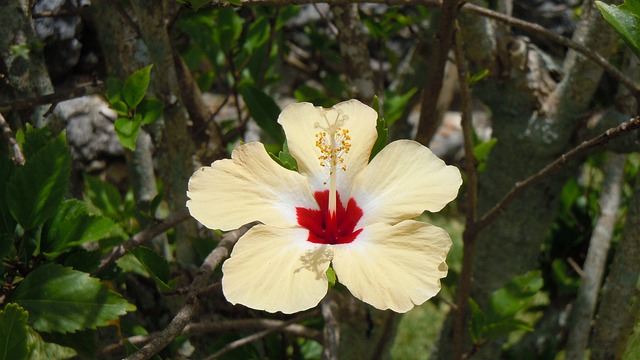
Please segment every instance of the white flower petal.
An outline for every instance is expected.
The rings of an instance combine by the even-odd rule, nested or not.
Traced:
[[[297,160],[299,172],[309,177],[312,190],[317,191],[328,188],[325,184],[329,177],[329,169],[322,166],[319,158],[322,154],[316,143],[318,133],[335,123],[338,119],[343,122],[339,127],[348,130],[351,148],[348,153],[343,155],[346,171],[337,171],[337,189],[344,196],[349,194],[353,177],[367,164],[373,145],[377,137],[376,125],[377,113],[371,108],[356,100],[350,100],[336,104],[331,108],[316,107],[309,103],[298,103],[287,106],[280,115],[278,122],[283,126],[287,139],[288,146],[293,157]]]
[[[446,231],[435,226],[411,220],[407,220],[394,225],[378,223],[364,228],[362,232],[353,243],[333,247],[334,252],[333,267],[340,283],[346,286],[355,297],[381,310],[390,309],[397,312],[408,312],[414,305],[419,305],[437,294],[440,289],[440,279],[446,276],[448,268],[445,262],[447,253],[451,245],[451,241]]]
[[[187,206],[192,216],[210,229],[232,230],[252,221],[260,221],[268,225],[284,227],[297,225],[296,207],[319,208],[310,190],[307,179],[296,172],[285,169],[272,160],[261,143],[255,142],[242,145],[235,149],[231,159],[218,160],[209,167],[202,167],[193,174],[189,181],[189,185]]]
[[[234,304],[238,303],[254,309],[276,312],[291,313],[305,310],[316,306],[328,291],[328,280],[326,274],[332,255],[330,247],[307,242],[308,230],[300,228],[280,229],[258,224],[248,231],[236,244],[230,257],[222,266],[223,275],[222,284],[224,294],[227,300]]]
[[[460,172],[456,167],[447,165],[427,148],[414,141],[408,140],[400,140],[387,145],[355,178],[351,195],[356,201],[358,206],[363,210],[364,214],[357,227],[363,227],[373,223],[382,222],[391,223],[415,217],[419,215],[425,210],[436,212],[440,210],[457,196],[459,188],[462,183]]]

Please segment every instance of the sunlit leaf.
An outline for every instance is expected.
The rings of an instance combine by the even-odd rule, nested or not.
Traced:
[[[637,56],[640,56],[640,6],[637,1],[626,0],[624,4],[619,6],[609,5],[599,1],[596,1],[596,5],[600,10],[604,18],[633,50]]]
[[[122,98],[127,105],[131,108],[136,108],[145,96],[150,80],[150,74],[152,65],[149,65],[136,71],[127,78],[122,88]]]
[[[136,115],[133,119],[123,118],[119,118],[115,121],[114,126],[115,130],[122,145],[129,150],[134,151],[136,146],[136,141],[141,127],[142,121],[142,117],[140,114],[136,114]]]
[[[135,310],[135,306],[130,304],[118,294],[112,291],[97,279],[91,278],[89,274],[67,268],[54,264],[45,264],[28,274],[16,289],[12,300],[24,308],[29,312],[29,321],[33,328],[40,331],[74,332],[78,330],[93,329],[99,326],[104,326],[129,311]]]

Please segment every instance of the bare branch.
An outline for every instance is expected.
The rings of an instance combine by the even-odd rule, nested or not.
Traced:
[[[241,329],[265,329],[278,328],[283,332],[308,339],[314,340],[318,342],[322,342],[322,335],[320,331],[308,328],[298,324],[291,324],[287,325],[286,321],[269,319],[241,319],[233,320],[210,322],[190,323],[183,330],[182,335],[190,336],[231,331]],[[117,343],[106,346],[99,353],[103,355],[106,355],[121,351],[125,348],[125,340],[136,346],[141,346],[151,341],[155,338],[159,336],[162,332],[155,332],[150,334],[132,336],[121,340]]]
[[[287,326],[301,321],[308,318],[315,316],[318,314],[317,310],[300,315],[293,319],[285,322],[281,325],[270,328],[235,341],[228,344],[220,350],[209,357],[205,358],[205,360],[210,360],[215,359],[230,351],[234,350],[240,347],[250,343],[258,340],[268,335],[277,331],[281,330]]]
[[[92,83],[81,85],[75,88],[57,92],[50,94],[24,99],[19,99],[0,103],[0,112],[20,111],[21,110],[31,109],[37,106],[49,104],[56,104],[60,102],[89,95],[100,94],[105,92],[106,88],[103,82],[97,81]]]
[[[439,95],[442,87],[444,71],[447,61],[447,57],[452,45],[453,37],[454,22],[458,14],[459,8],[457,0],[445,0],[441,8],[441,12],[435,35],[434,47],[429,64],[429,69],[425,86],[422,93],[420,116],[417,133],[415,139],[424,145],[428,145],[439,125],[436,111]]]
[[[246,225],[239,229],[226,233],[218,245],[206,258],[197,273],[190,287],[189,293],[187,297],[186,304],[181,308],[168,326],[156,337],[137,352],[126,358],[126,360],[142,360],[149,359],[165,347],[176,337],[182,333],[185,327],[198,311],[200,307],[201,302],[197,295],[201,289],[207,286],[210,277],[213,272],[222,261],[229,256],[231,249],[236,242],[254,223]]]
[[[19,165],[25,165],[25,158],[20,147],[17,143],[10,127],[0,112],[0,128],[2,131],[12,149],[13,155],[12,159]]]
[[[626,155],[609,153],[603,170],[605,178],[600,197],[600,214],[591,237],[588,251],[583,268],[584,272],[576,300],[572,310],[569,325],[569,333],[566,351],[567,359],[583,359],[587,346],[593,317],[607,260],[607,256],[611,243],[613,233],[617,218],[616,214],[620,205],[621,198],[622,184]]]
[[[476,215],[478,176],[476,168],[477,162],[473,153],[472,101],[468,81],[468,71],[465,58],[462,32],[457,19],[455,25],[454,47],[460,88],[460,94],[462,105],[461,126],[463,131],[465,158],[465,168],[467,175],[467,191],[465,203],[466,223],[465,230],[463,234],[463,261],[454,316],[454,333],[452,343],[452,359],[461,359],[464,353],[466,317],[468,300],[471,289],[471,278],[475,241],[475,234],[466,229],[474,229]]]
[[[603,133],[589,140],[585,141],[562,155],[537,173],[522,181],[517,182],[513,188],[494,206],[468,231],[478,232],[490,223],[521,193],[525,190],[541,181],[562,168],[564,164],[578,157],[583,155],[588,151],[596,147],[606,144],[611,140],[636,129],[640,128],[640,115],[614,128],[609,129]]]
[[[171,228],[188,219],[190,216],[187,208],[185,208],[172,214],[163,220],[144,230],[138,233],[122,244],[119,245],[110,252],[101,262],[98,268],[94,273],[99,273],[102,271],[116,260],[125,254],[127,249],[141,245],[149,241],[155,237],[165,232]]]

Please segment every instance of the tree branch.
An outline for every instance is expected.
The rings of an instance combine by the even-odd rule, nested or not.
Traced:
[[[72,89],[60,91],[50,94],[30,98],[13,100],[8,102],[0,102],[0,112],[4,112],[17,111],[31,109],[37,106],[49,104],[56,104],[60,102],[89,95],[100,94],[106,92],[106,87],[102,81],[98,81],[82,85]],[[48,114],[51,111],[47,111]]]
[[[298,316],[295,318],[288,321],[284,322],[280,325],[272,327],[262,331],[237,340],[232,342],[228,344],[220,350],[205,359],[206,360],[210,360],[215,359],[230,351],[234,350],[240,347],[250,343],[258,340],[270,334],[283,329],[288,326],[294,324],[303,320],[317,315],[319,311],[315,310]]]
[[[287,325],[287,321],[268,319],[241,319],[237,320],[231,320],[215,322],[208,322],[190,323],[183,330],[182,335],[191,336],[237,330],[242,329],[265,329],[278,328],[282,331],[290,334],[319,342],[322,342],[322,335],[320,331],[308,328],[298,324],[291,324]],[[149,334],[132,336],[121,340],[117,343],[112,344],[105,347],[100,351],[101,356],[115,353],[123,350],[125,346],[125,340],[136,346],[141,346],[151,341],[160,335],[162,332],[156,332]]]
[[[475,249],[475,234],[467,229],[473,229],[476,218],[478,176],[476,168],[477,162],[473,153],[473,147],[472,102],[468,80],[468,71],[464,52],[463,35],[457,19],[455,29],[454,48],[459,80],[460,94],[462,104],[461,125],[463,133],[465,157],[465,168],[467,176],[467,180],[465,205],[466,223],[463,235],[463,260],[454,315],[454,333],[452,341],[452,359],[462,359],[464,351],[466,332],[465,326],[467,322],[467,305],[471,289],[472,267]]]
[[[19,165],[25,165],[25,158],[19,145],[18,145],[10,127],[0,112],[0,129],[7,140],[12,150],[13,154],[12,159]]]
[[[557,171],[566,163],[584,154],[591,149],[605,144],[609,141],[636,129],[640,128],[640,115],[614,128],[609,129],[603,133],[591,139],[584,142],[563,154],[554,161],[535,174],[524,180],[517,182],[513,188],[494,206],[480,219],[470,231],[476,233],[485,227],[490,223],[521,193],[525,190],[541,181]]]
[[[226,233],[218,245],[206,258],[197,273],[190,287],[189,294],[187,295],[186,304],[181,308],[168,326],[156,337],[137,352],[126,358],[126,360],[145,360],[150,358],[156,354],[170,343],[176,336],[180,335],[187,324],[199,310],[201,302],[197,295],[201,289],[207,286],[210,276],[220,263],[229,256],[231,249],[238,239],[256,223],[252,223],[244,226],[239,229]]]
[[[613,233],[617,218],[616,214],[620,205],[623,177],[626,155],[609,153],[603,170],[605,178],[600,197],[600,214],[591,237],[589,247],[583,268],[584,272],[576,300],[572,310],[569,325],[569,332],[565,358],[578,360],[584,359],[589,337],[593,317],[607,260],[607,256],[611,243]]]
[[[138,233],[125,242],[114,248],[101,262],[98,268],[94,273],[95,274],[102,272],[102,271],[116,260],[125,254],[127,249],[142,245],[180,223],[190,218],[189,212],[187,208],[183,208],[183,209],[172,214],[163,220],[144,230]]]

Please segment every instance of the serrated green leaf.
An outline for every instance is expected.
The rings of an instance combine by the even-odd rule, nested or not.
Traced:
[[[136,114],[133,120],[125,118],[119,118],[115,121],[114,126],[115,130],[122,145],[129,150],[134,151],[136,146],[136,142],[141,126],[142,119],[140,114]]]
[[[137,260],[141,263],[157,283],[161,291],[168,291],[172,289],[168,284],[170,280],[170,271],[168,263],[165,258],[161,257],[158,253],[146,247],[141,246],[134,248],[128,249],[129,252],[135,256]]]
[[[107,99],[110,104],[113,104],[114,102],[122,100],[122,96],[121,91],[122,93],[123,81],[120,79],[111,77],[107,79],[106,84],[107,91],[106,96]]]
[[[142,124],[149,124],[157,120],[162,116],[164,108],[164,104],[160,100],[153,98],[148,98],[142,100],[136,110],[138,114],[142,115]]]
[[[100,240],[108,235],[112,230],[116,226],[111,219],[100,216],[89,215],[87,204],[78,200],[72,199],[64,202],[59,208],[56,214],[51,220],[47,222],[43,231],[41,247],[41,251],[49,258],[54,258],[65,252],[69,251],[74,247],[83,243]]]
[[[54,214],[62,201],[69,184],[71,168],[71,158],[66,144],[65,133],[61,134],[50,141],[30,158],[25,165],[16,169],[5,189],[7,203],[12,215],[25,230],[30,230],[42,224]]]
[[[0,246],[0,257],[3,255],[2,251],[7,245],[3,241],[9,239],[15,232],[16,222],[10,212],[7,201],[0,201],[0,236],[5,235],[5,238],[1,239],[2,243]],[[6,186],[16,167],[14,163],[2,154],[0,154],[0,195],[4,195],[6,192]]]
[[[94,329],[99,326],[104,326],[129,311],[134,311],[136,307],[130,304],[117,293],[110,291],[108,287],[95,278],[91,278],[88,274],[55,264],[45,264],[28,274],[16,289],[12,300],[24,308],[29,312],[29,321],[35,330],[47,332],[55,331],[64,333],[88,329]]]
[[[0,311],[0,360],[17,360],[26,359],[28,355],[27,328],[28,313],[17,304],[10,303],[5,306],[4,310]]]
[[[252,117],[261,128],[278,144],[282,144],[285,139],[283,131],[281,127],[277,122],[280,113],[280,109],[273,99],[268,95],[256,87],[252,84],[245,82],[240,85],[238,89],[244,100]]]
[[[619,6],[609,5],[596,0],[596,4],[605,19],[631,48],[637,56],[640,56],[640,20],[638,12],[638,5],[627,0],[624,5]]]
[[[282,149],[277,156],[270,152],[269,153],[270,157],[280,165],[288,170],[297,171],[297,162],[295,158],[291,154],[289,150],[286,140],[283,144]]]
[[[26,159],[29,160],[33,154],[37,153],[41,149],[54,137],[47,128],[35,128],[28,124],[26,126],[26,130],[24,133],[24,142],[22,146],[23,153]]]
[[[136,108],[140,103],[144,97],[147,91],[150,80],[150,74],[152,65],[149,65],[136,71],[127,78],[122,88],[122,98],[129,108]]]

